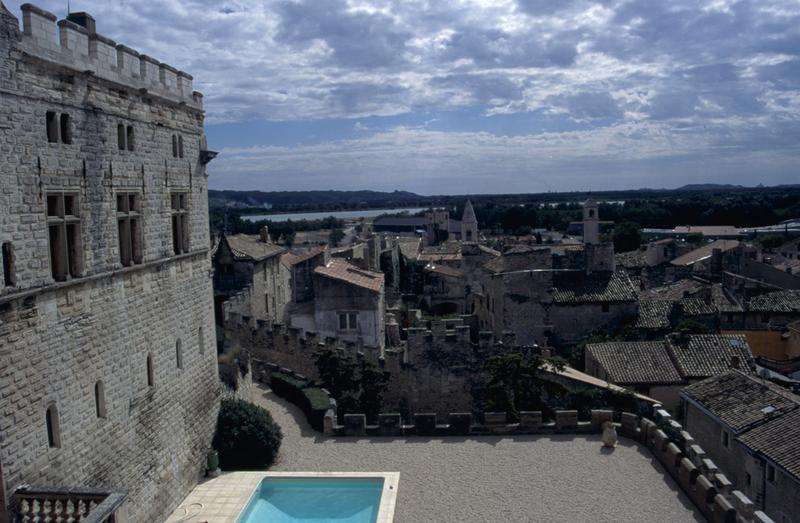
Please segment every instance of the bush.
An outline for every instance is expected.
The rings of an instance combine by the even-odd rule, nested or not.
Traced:
[[[242,400],[222,400],[213,445],[219,454],[221,468],[227,470],[263,469],[269,467],[276,458],[282,438],[280,427],[275,423],[268,411],[258,406]]]
[[[273,372],[270,379],[270,387],[276,395],[285,398],[302,409],[311,425],[316,431],[324,431],[324,415],[330,407],[330,397],[321,388],[309,386],[308,382],[279,372]]]

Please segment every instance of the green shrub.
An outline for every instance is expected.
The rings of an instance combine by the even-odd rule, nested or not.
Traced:
[[[276,395],[285,398],[302,409],[314,430],[323,431],[325,414],[330,407],[330,396],[317,387],[310,387],[308,382],[292,377],[280,372],[272,372],[270,382],[270,387]]]
[[[280,428],[274,421],[268,411],[258,406],[242,400],[222,400],[213,445],[219,454],[221,468],[225,470],[260,469],[267,468],[274,462],[281,444],[282,436]]]

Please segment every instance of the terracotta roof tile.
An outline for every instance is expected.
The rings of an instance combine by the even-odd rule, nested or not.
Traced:
[[[554,303],[590,303],[613,302],[631,302],[637,299],[631,282],[627,274],[621,272],[605,273],[597,273],[590,275],[577,271],[565,271],[555,273],[554,278],[555,291],[553,295]]]
[[[586,351],[591,354],[608,376],[609,381],[623,385],[642,384],[664,384],[681,383],[683,379],[674,365],[662,341],[650,342],[613,342],[586,345]]]
[[[765,422],[765,413],[761,410],[771,406],[774,410],[772,417],[797,409],[800,405],[800,398],[769,382],[736,370],[731,370],[692,384],[683,389],[682,394],[695,401],[735,431],[740,432],[754,426]],[[797,438],[793,443],[797,448]]]
[[[777,291],[768,293],[751,298],[748,303],[748,309],[752,311],[765,312],[777,312],[800,313],[800,290],[785,290],[783,291]]]
[[[666,329],[670,327],[670,317],[674,302],[667,300],[639,300],[639,315],[635,327],[645,329]]]
[[[765,456],[791,474],[796,480],[800,479],[800,434],[800,409],[795,409],[750,430],[738,438],[740,442],[755,451]]]
[[[362,269],[341,259],[333,259],[325,266],[316,267],[314,271],[318,275],[338,280],[364,288],[376,292],[382,291],[384,284],[384,274],[382,273]]]
[[[270,243],[261,242],[259,235],[235,234],[237,235],[227,235],[223,237],[228,244],[233,254],[236,259],[251,259],[255,261],[260,261],[285,252],[286,248]]]
[[[675,334],[668,336],[665,342],[681,374],[687,378],[705,378],[719,374],[729,369],[734,356],[738,357],[741,367],[749,369],[749,363],[753,358],[749,345],[745,336],[740,334],[732,334],[718,335],[714,334],[692,335]]]

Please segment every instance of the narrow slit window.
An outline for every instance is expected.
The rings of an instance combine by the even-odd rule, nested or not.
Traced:
[[[61,446],[60,433],[60,428],[57,407],[53,404],[48,407],[45,414],[46,427],[48,440],[48,446],[51,448],[58,448]]]
[[[183,369],[183,360],[182,347],[182,343],[180,339],[178,339],[175,344],[176,364],[177,369]]]
[[[183,140],[182,136],[178,136],[178,156],[181,158],[185,157],[184,156],[184,149]]]
[[[14,264],[13,245],[9,242],[2,243],[1,253],[2,251],[3,276],[4,286],[8,287],[15,285]]]
[[[172,156],[174,157],[178,157],[178,144],[177,135],[172,134]]]
[[[123,124],[118,124],[117,129],[118,150],[122,151],[126,149],[126,135],[125,128]]]
[[[127,144],[127,148],[130,152],[134,150],[134,130],[133,126],[128,125],[130,126],[127,126],[126,138]]]
[[[94,390],[96,413],[97,418],[106,418],[106,410],[104,390],[104,385],[102,381],[97,381],[95,385]]]
[[[51,193],[46,196],[47,207],[46,211],[47,217],[51,267],[52,277],[57,281],[64,281],[70,278],[80,277],[83,269],[83,263],[80,216],[77,194]]]
[[[46,128],[47,138],[49,143],[58,143],[58,125],[56,112],[51,111],[46,112]]]
[[[70,116],[67,114],[60,114],[60,131],[61,141],[65,144],[72,144],[71,133]]]
[[[204,353],[205,349],[204,342],[205,344],[203,327],[202,326],[198,328],[198,337],[199,351],[202,355]]]
[[[154,373],[152,357],[149,353],[146,360],[147,383],[148,387],[154,387]]]

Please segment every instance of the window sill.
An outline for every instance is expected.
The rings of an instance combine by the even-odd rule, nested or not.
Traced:
[[[43,294],[47,292],[58,291],[96,280],[121,275],[129,274],[150,268],[162,266],[171,262],[179,261],[207,255],[209,249],[201,249],[199,250],[142,263],[130,266],[94,274],[77,278],[72,278],[65,281],[52,282],[35,288],[0,296],[0,304]]]

